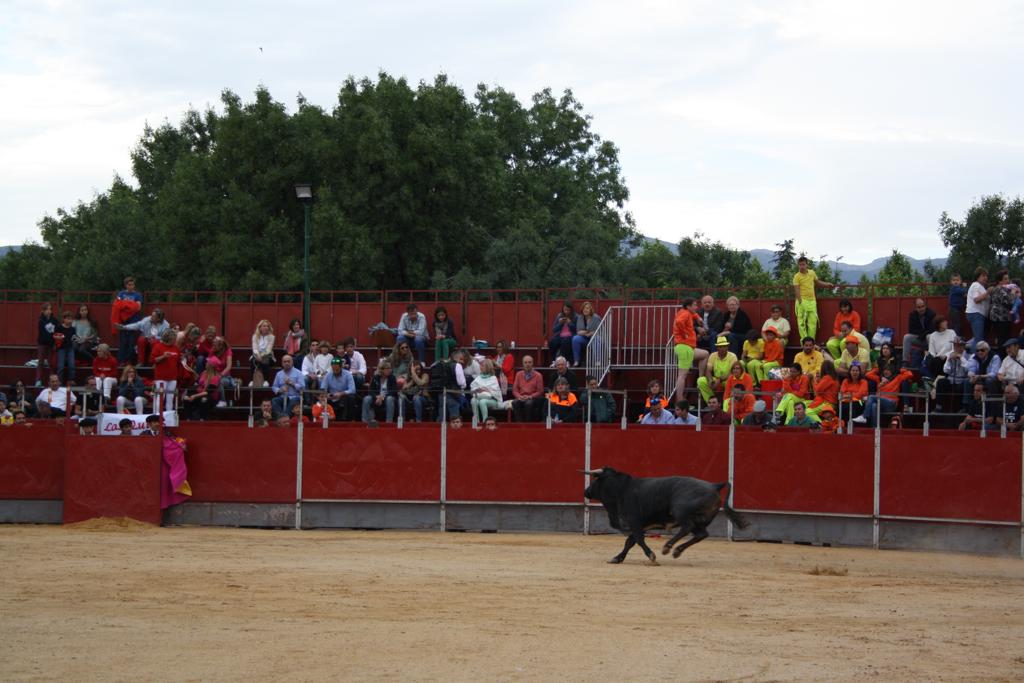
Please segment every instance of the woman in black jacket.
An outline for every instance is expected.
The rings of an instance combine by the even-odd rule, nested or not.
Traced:
[[[748,315],[740,307],[740,300],[734,296],[730,296],[726,301],[727,311],[723,331],[728,338],[730,350],[739,358],[742,354],[742,346],[747,334],[752,328],[752,324]]]

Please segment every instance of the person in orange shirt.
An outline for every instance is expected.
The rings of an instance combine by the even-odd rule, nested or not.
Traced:
[[[825,410],[832,410],[834,417],[838,401],[838,396],[840,387],[838,375],[835,370],[834,362],[826,359],[821,366],[819,378],[813,383],[814,399],[807,406],[807,415],[813,420],[819,421]]]
[[[851,302],[847,299],[842,299],[839,304],[839,312],[835,315],[833,330],[833,335],[825,344],[827,349],[834,359],[838,359],[842,353],[843,347],[843,340],[846,335],[841,328],[842,322],[849,322],[852,330],[860,332],[861,328],[861,319],[859,313],[854,310]]]
[[[740,424],[744,418],[753,412],[756,399],[754,395],[746,391],[745,387],[741,384],[736,384],[733,388],[731,396],[730,411],[736,424]]]
[[[845,421],[838,419],[834,409],[826,406],[821,411],[819,415],[820,419],[819,422],[822,433],[841,433],[845,427]]]
[[[733,388],[738,385],[743,386],[745,393],[753,392],[753,379],[750,374],[744,371],[741,362],[735,362],[726,381],[724,392],[725,399],[723,403],[722,410],[727,413],[729,412],[730,401],[733,394]]]
[[[684,399],[689,377],[690,370],[695,360],[698,364],[698,376],[703,376],[709,354],[707,350],[697,348],[697,335],[695,326],[703,326],[700,316],[696,315],[697,303],[692,297],[683,300],[682,307],[678,312],[673,323],[674,351],[677,359],[678,373],[675,395],[678,400]]]
[[[845,414],[849,417],[860,415],[863,407],[863,402],[867,397],[869,389],[868,383],[864,376],[864,368],[857,360],[850,365],[847,377],[842,382],[840,386],[840,396],[842,404],[846,404],[846,410],[840,408],[840,412]]]
[[[549,396],[551,415],[555,421],[568,422],[575,421],[577,414],[576,406],[577,400],[576,396],[570,391],[568,381],[564,378],[560,378],[555,382],[554,390]]]
[[[764,343],[763,359],[759,360],[750,360],[747,365],[747,369],[753,377],[756,385],[768,378],[768,374],[771,369],[780,367],[784,357],[785,348],[778,338],[778,331],[773,327],[768,327],[763,331]]]
[[[313,406],[311,410],[312,417],[314,422],[321,421],[325,410],[329,421],[334,422],[336,418],[336,414],[333,407],[329,403],[327,392],[321,392],[316,403]]]
[[[803,374],[800,363],[794,363],[789,369],[783,380],[783,389],[775,396],[778,401],[776,405],[776,421],[784,425],[793,417],[794,405],[797,402],[805,404],[810,398],[810,376]],[[785,420],[781,419],[785,415]]]
[[[908,388],[903,384],[913,378],[913,374],[910,370],[904,369],[894,376],[892,367],[886,365],[880,376],[877,370],[873,370],[866,375],[867,379],[875,381],[878,386],[878,392],[867,397],[864,403],[864,409],[861,415],[851,420],[852,422],[874,427],[876,416],[876,407],[880,404],[882,412],[897,412],[901,389]]]

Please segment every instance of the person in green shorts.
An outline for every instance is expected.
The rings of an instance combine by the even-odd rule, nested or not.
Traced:
[[[723,335],[717,337],[716,346],[716,353],[711,355],[706,368],[705,375],[697,378],[697,387],[705,403],[716,393],[721,390],[729,376],[733,365],[737,363],[737,356],[729,350],[729,342],[727,337]]]
[[[673,326],[674,352],[676,356],[679,371],[677,379],[675,395],[678,401],[684,397],[688,381],[689,372],[696,360],[698,364],[698,378],[704,374],[705,366],[709,353],[704,349],[697,349],[697,339],[696,326],[702,326],[701,318],[696,314],[697,302],[691,298],[687,298],[682,301],[682,306],[674,319]]]
[[[798,260],[798,272],[794,274],[792,282],[795,294],[795,311],[800,338],[810,337],[815,339],[818,323],[815,287],[833,287],[833,284],[819,280],[814,271],[809,268],[809,263],[806,257],[801,256]]]

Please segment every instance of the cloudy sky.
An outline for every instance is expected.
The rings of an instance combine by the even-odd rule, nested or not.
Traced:
[[[526,101],[539,88],[572,89],[602,136],[618,144],[632,211],[643,234],[671,241],[698,231],[740,248],[769,247],[789,236],[806,252],[861,264],[897,248],[919,259],[945,255],[935,227],[943,209],[958,217],[983,193],[1021,194],[1024,171],[1023,2],[985,2],[628,2],[300,2],[104,2],[44,0],[0,0],[0,221],[0,245],[38,239],[37,220],[106,189],[115,173],[130,177],[129,153],[146,123],[178,122],[186,107],[216,105],[224,87],[249,99],[260,82],[293,110],[297,92],[330,109],[345,76],[374,76],[380,69],[416,82],[443,72],[469,92],[480,82],[506,87]]]

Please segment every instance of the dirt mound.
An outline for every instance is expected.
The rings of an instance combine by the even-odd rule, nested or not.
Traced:
[[[76,523],[64,525],[66,529],[89,531],[129,531],[148,530],[158,528],[154,525],[126,517],[100,517]]]

